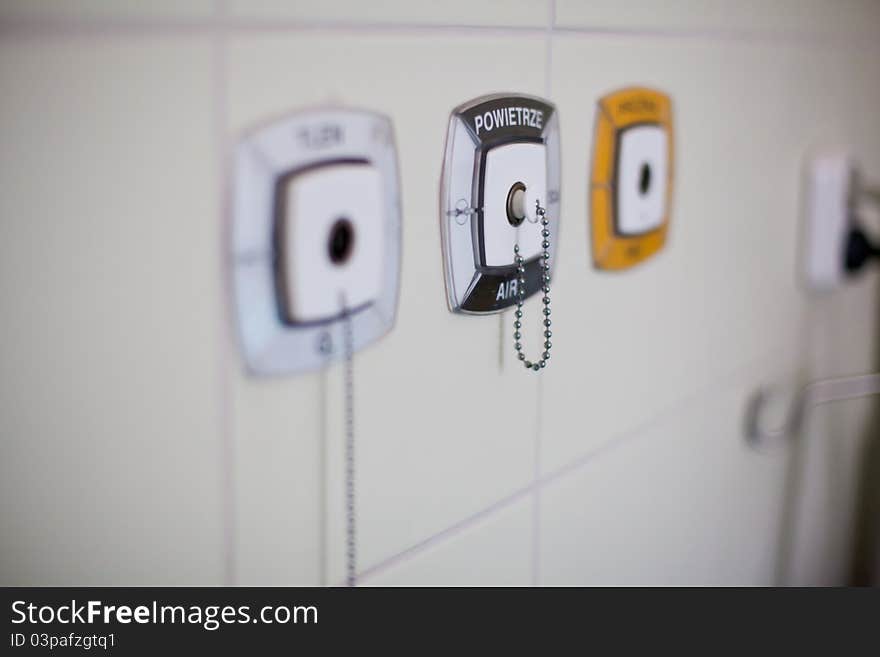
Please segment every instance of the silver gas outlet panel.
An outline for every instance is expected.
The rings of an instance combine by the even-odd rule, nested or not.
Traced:
[[[453,312],[484,314],[498,312],[516,303],[518,294],[517,268],[514,262],[514,246],[518,245],[525,262],[526,298],[542,288],[541,249],[542,229],[536,209],[539,205],[549,218],[551,276],[558,239],[560,200],[560,154],[558,117],[554,105],[540,98],[518,94],[497,94],[477,98],[453,109],[448,128],[440,196],[440,221],[448,305]]]

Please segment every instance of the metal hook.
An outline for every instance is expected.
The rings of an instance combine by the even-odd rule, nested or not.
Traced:
[[[761,416],[768,400],[773,395],[768,388],[759,388],[748,401],[745,422],[745,430],[747,441],[756,446],[766,446],[797,434],[803,425],[807,411],[819,404],[880,394],[880,373],[869,374],[819,380],[806,385],[799,391],[791,405],[781,426],[769,429],[761,427]]]

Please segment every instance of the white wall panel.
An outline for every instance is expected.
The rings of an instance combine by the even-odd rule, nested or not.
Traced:
[[[532,584],[534,571],[532,542],[533,530],[533,500],[531,496],[523,496],[515,501],[463,527],[457,527],[428,545],[419,545],[410,552],[372,572],[367,572],[360,584],[371,586],[522,586]]]
[[[556,0],[556,26],[565,27],[657,31],[669,30],[684,34],[702,32],[714,36],[759,34],[813,38],[817,36],[850,37],[855,33],[870,39],[880,23],[880,7],[871,0],[775,0],[771,2],[759,0],[668,0],[661,2],[650,0],[593,0],[589,3],[578,0]]]
[[[376,0],[372,2],[360,2],[353,0],[326,2],[319,0],[230,0],[228,11],[230,17],[266,20],[293,20],[307,22],[353,24],[389,24],[477,26],[545,27],[548,19],[548,5],[544,2],[532,2],[528,0],[489,0],[485,2],[475,3],[468,0],[447,0],[443,2],[396,0]]]
[[[2,44],[0,84],[5,91],[0,117],[3,147],[0,151],[0,293],[4,315],[0,351],[0,488],[0,569],[7,584],[181,584],[217,581],[223,575],[221,429],[218,411],[220,288],[218,205],[212,130],[211,51],[207,41],[168,39],[130,43],[119,41]]]
[[[646,430],[626,438],[559,481],[549,483],[541,494],[540,572],[542,584],[620,585],[690,585],[770,584],[776,580],[782,499],[781,495],[786,453],[785,449],[760,454],[743,443],[738,424],[745,398],[751,385],[751,376],[742,381],[721,385],[684,405],[679,412],[657,420]]]
[[[80,22],[113,19],[155,20],[159,19],[184,20],[204,19],[215,15],[217,0],[151,0],[147,2],[139,0],[4,0],[0,5],[0,17],[17,21],[26,20],[32,23],[44,21],[56,24],[72,21]]]

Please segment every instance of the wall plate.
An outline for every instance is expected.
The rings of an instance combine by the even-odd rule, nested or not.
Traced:
[[[440,222],[448,306],[454,312],[477,314],[496,313],[517,302],[517,275],[513,247],[518,242],[526,261],[526,298],[541,289],[540,251],[541,225],[534,213],[534,201],[539,200],[549,219],[551,277],[554,266],[559,224],[560,202],[560,157],[558,116],[554,106],[545,100],[522,94],[494,94],[472,100],[453,109],[448,127],[440,196]],[[517,183],[523,184],[526,218],[516,226],[508,220],[508,195]]]
[[[239,142],[235,157],[232,247],[234,291],[240,341],[248,371],[255,374],[281,374],[314,370],[343,355],[340,328],[346,307],[351,315],[355,351],[375,341],[390,330],[395,320],[399,283],[401,236],[401,218],[396,153],[391,122],[387,117],[363,110],[331,109],[300,112],[258,129]]]
[[[596,117],[589,203],[591,215],[592,251],[595,266],[600,269],[621,270],[634,266],[655,254],[664,246],[668,232],[673,185],[674,139],[671,102],[668,96],[656,90],[634,87],[616,91],[600,98]]]
[[[815,156],[809,161],[806,174],[805,218],[806,224],[804,232],[805,250],[803,261],[805,278],[810,288],[816,291],[830,291],[842,285],[846,278],[844,263],[846,242],[852,224],[851,215],[854,194],[852,188],[857,175],[854,159],[841,150],[835,153],[825,153]]]

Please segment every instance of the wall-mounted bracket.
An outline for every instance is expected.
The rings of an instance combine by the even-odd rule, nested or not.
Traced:
[[[782,424],[774,427],[765,427],[766,408],[774,395],[770,388],[760,388],[752,395],[747,404],[745,420],[745,433],[747,441],[752,445],[764,447],[783,441],[796,435],[802,427],[807,413],[812,407],[829,402],[860,398],[880,394],[880,373],[868,374],[818,380],[807,384],[797,392],[784,417]]]

